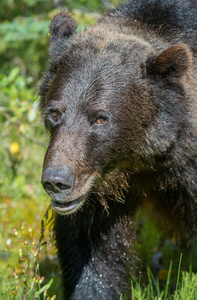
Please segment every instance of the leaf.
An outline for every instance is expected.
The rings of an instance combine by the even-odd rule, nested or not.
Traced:
[[[20,72],[20,71],[19,67],[14,67],[10,72],[9,77],[8,75],[8,79],[9,83],[13,82],[16,77],[17,77]]]
[[[38,298],[40,294],[44,292],[44,291],[49,289],[51,286],[53,282],[53,279],[51,279],[49,283],[44,286],[38,291],[35,293],[36,298]]]

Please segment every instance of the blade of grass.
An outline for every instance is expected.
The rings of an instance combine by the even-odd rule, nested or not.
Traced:
[[[44,291],[49,289],[53,282],[53,277],[48,283],[39,290],[37,291],[35,295],[37,299]]]
[[[149,267],[147,270],[148,280],[149,280],[150,294],[151,298],[154,300],[154,295],[153,286],[152,277],[151,279],[152,275],[151,277],[151,271]]]
[[[149,270],[151,278],[152,278],[152,281],[157,292],[157,297],[160,297],[161,291],[160,293],[160,288],[158,279],[156,279],[151,271],[152,270]]]
[[[175,294],[177,292],[179,284],[180,277],[180,273],[182,258],[182,253],[181,253],[179,262],[178,271],[177,280]]]
[[[171,260],[170,264],[167,278],[166,287],[165,286],[164,300],[167,300],[169,286],[171,273],[172,267],[172,262]]]

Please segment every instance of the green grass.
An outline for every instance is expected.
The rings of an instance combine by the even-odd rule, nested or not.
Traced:
[[[150,270],[150,269],[147,270],[147,274],[149,281],[148,285],[144,288],[138,281],[134,280],[131,283],[132,300],[189,300],[197,300],[197,274],[190,272],[181,272],[179,267],[177,278],[177,282],[176,289],[172,294],[169,290],[170,284],[170,279],[172,268],[172,261],[169,267],[167,279],[164,290],[160,290],[159,281],[155,279]],[[181,264],[181,257],[180,259],[180,266]]]

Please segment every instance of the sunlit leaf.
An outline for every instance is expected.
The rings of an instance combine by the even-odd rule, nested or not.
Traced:
[[[48,284],[47,284],[40,289],[40,290],[36,292],[35,296],[37,297],[41,294],[46,290],[48,290],[51,286],[53,282],[53,279],[51,279]]]

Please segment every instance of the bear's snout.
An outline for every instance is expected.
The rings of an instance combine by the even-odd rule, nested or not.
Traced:
[[[64,215],[66,214],[70,214],[76,211],[85,201],[86,197],[82,195],[78,196],[73,194],[74,186],[74,177],[68,167],[54,168],[56,167],[43,169],[43,171],[41,182],[46,192],[48,193],[52,200],[53,209],[56,213]]]
[[[43,172],[41,182],[45,190],[50,196],[53,199],[59,201],[64,199],[73,192],[74,182],[74,176],[72,175],[70,170],[66,167],[61,167],[63,168],[47,168],[43,170]]]

